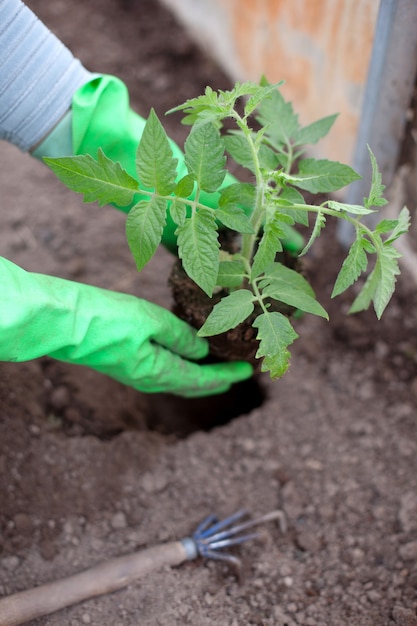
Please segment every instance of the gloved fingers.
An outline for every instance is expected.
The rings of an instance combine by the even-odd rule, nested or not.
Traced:
[[[138,380],[122,381],[145,393],[170,393],[188,398],[209,396],[225,392],[235,383],[251,377],[253,373],[253,367],[247,362],[235,362],[203,365],[184,359],[157,345],[153,345],[149,357],[153,361],[146,364],[146,376],[140,375],[141,363],[138,364]]]
[[[197,336],[197,331],[187,323],[166,309],[160,306],[145,300],[139,300],[140,306],[140,314],[146,325],[150,330],[147,338],[154,343],[169,349],[169,351],[187,359],[198,360],[205,358],[209,352],[209,345],[207,340]]]
[[[226,392],[234,384],[249,379],[253,374],[253,368],[248,362],[240,361],[207,365],[199,365],[200,369],[203,368],[205,378],[203,387],[187,393],[185,397],[202,397],[214,395]]]

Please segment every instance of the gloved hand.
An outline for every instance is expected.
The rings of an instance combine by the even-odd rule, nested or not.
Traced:
[[[46,356],[70,363],[85,365],[145,393],[166,392],[187,397],[205,396],[225,392],[233,383],[249,378],[252,374],[252,368],[247,362],[207,365],[200,365],[192,361],[204,358],[208,352],[208,343],[197,335],[191,327],[163,308],[135,297],[44,275],[28,273],[0,256],[0,282],[5,305],[0,308],[0,361],[24,361]]]
[[[32,153],[37,159],[45,156],[54,157],[88,154],[96,158],[98,147],[102,148],[107,157],[120,163],[131,176],[137,178],[135,161],[137,148],[145,125],[145,120],[130,108],[128,89],[120,79],[106,74],[95,78],[78,89],[73,96],[71,113],[65,117],[42,143]],[[162,240],[163,245],[174,254],[177,249],[175,231],[177,227],[167,212],[167,223],[164,229]],[[289,228],[287,237],[283,246],[290,252],[295,254],[303,248],[304,242],[302,236],[293,229]],[[178,162],[178,179],[182,178],[187,172],[182,151],[172,140],[171,147]],[[200,201],[212,208],[217,208],[218,193],[200,192]],[[238,181],[228,172],[221,187],[226,187]],[[137,201],[137,197],[131,205],[117,208],[127,213]]]

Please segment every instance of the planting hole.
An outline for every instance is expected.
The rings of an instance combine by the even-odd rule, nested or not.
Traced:
[[[254,378],[236,384],[227,392],[223,394],[201,398],[187,399],[167,394],[159,394],[150,398],[147,422],[147,428],[168,435],[174,435],[180,438],[184,438],[197,431],[209,431],[216,427],[222,426],[241,416],[248,414],[253,410],[261,406],[267,397],[265,391],[258,379]]]

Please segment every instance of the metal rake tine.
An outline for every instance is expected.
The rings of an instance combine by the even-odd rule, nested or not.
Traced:
[[[194,533],[194,536],[200,535],[202,533],[211,525],[218,522],[218,519],[216,515],[212,514],[210,514],[198,525]]]
[[[235,566],[239,571],[241,567],[241,563],[240,559],[236,557],[229,554],[220,553],[213,551],[208,551],[204,556],[211,559],[226,562],[231,564]]]
[[[278,519],[282,517],[281,511],[274,511],[253,520],[249,520],[238,525],[214,534],[207,536],[211,541],[216,540],[220,540],[224,538],[230,537],[235,535],[242,531],[257,525]]]
[[[220,548],[233,546],[241,544],[253,539],[257,539],[261,536],[259,532],[250,534],[230,539],[226,539],[218,541],[208,543],[207,546],[210,550],[216,550]]]
[[[207,528],[202,532],[197,530],[193,535],[200,538],[207,538],[211,536],[221,530],[232,524],[239,519],[248,514],[246,510],[243,509],[238,511],[232,515],[218,522]]]

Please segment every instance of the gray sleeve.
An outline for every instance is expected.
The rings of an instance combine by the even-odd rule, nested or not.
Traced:
[[[24,151],[28,151],[47,135],[70,108],[73,94],[77,89],[90,80],[92,76],[62,43],[20,0],[0,0],[0,138],[14,144]]]

